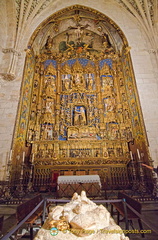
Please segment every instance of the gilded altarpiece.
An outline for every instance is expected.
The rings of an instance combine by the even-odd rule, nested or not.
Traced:
[[[18,158],[18,153],[22,155],[21,151],[25,151],[26,174],[23,181],[27,182],[27,172],[30,168],[30,163],[33,164],[33,172],[32,179],[34,187],[49,185],[51,176],[51,172],[55,170],[62,174],[71,171],[74,175],[79,171],[84,174],[97,173],[110,185],[129,184],[127,166],[130,161],[129,144],[134,138],[140,145],[142,141],[146,146],[147,142],[142,121],[130,57],[129,49],[130,49],[124,36],[120,29],[110,19],[99,13],[93,10],[84,8],[80,6],[74,6],[74,7],[64,10],[49,18],[37,30],[31,39],[27,51],[27,55],[24,75],[22,96],[19,111],[19,123],[15,133],[14,146],[14,166],[17,166]],[[18,171],[14,170],[12,176],[17,175]]]

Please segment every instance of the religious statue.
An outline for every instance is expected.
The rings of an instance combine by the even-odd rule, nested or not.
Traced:
[[[48,101],[48,100],[47,98],[46,107],[46,112],[49,113],[54,113],[54,101]],[[54,99],[53,98],[53,100],[54,100]]]
[[[79,88],[83,86],[84,82],[83,83],[83,78],[82,73],[76,72],[78,73],[74,74],[73,79],[73,84],[75,88]]]
[[[85,111],[84,107],[82,107],[80,108],[80,112],[81,118],[80,116],[81,121],[80,119],[81,125],[85,125],[86,123],[86,118]]]
[[[45,91],[45,93],[48,98],[52,98],[53,94],[54,96],[55,84],[48,83],[46,86]]]
[[[48,125],[47,128],[47,139],[51,140],[53,135],[53,130],[52,125]]]
[[[77,106],[79,107],[75,107],[74,114],[74,125],[85,125],[86,123],[86,117],[85,108],[82,106]]]
[[[89,74],[88,81],[88,90],[93,90],[93,79],[91,74]]]
[[[47,41],[46,39],[45,49],[50,50],[51,50],[51,49],[53,45],[53,40],[51,36],[48,36]]]
[[[110,54],[113,54],[114,53],[114,49],[110,41],[108,34],[104,33],[102,35],[102,42],[104,49],[103,54],[108,54],[106,53]]]
[[[65,79],[64,83],[65,89],[65,90],[69,90],[70,86],[70,80],[69,79]]]
[[[33,135],[34,131],[31,129],[29,129],[28,134],[28,141],[32,141],[33,137]]]
[[[111,47],[112,46],[109,38],[108,34],[104,33],[102,35],[102,42],[105,48],[106,47]]]
[[[106,87],[106,78],[104,76],[102,79],[102,90],[104,91]]]
[[[65,127],[62,123],[60,126],[60,133],[63,137],[65,133]]]

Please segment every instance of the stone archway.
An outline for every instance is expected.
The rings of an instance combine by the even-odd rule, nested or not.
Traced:
[[[86,169],[86,175],[91,171],[98,172],[104,182],[106,180],[111,188],[130,188],[133,177],[132,167],[137,167],[137,172],[135,177],[140,181],[139,174],[141,170],[140,161],[140,156],[143,156],[145,161],[148,161],[148,152],[146,135],[141,113],[130,56],[128,43],[123,33],[113,21],[104,15],[92,9],[76,5],[65,9],[53,15],[43,23],[33,35],[28,46],[23,83],[22,94],[18,117],[18,122],[15,135],[12,179],[15,183],[21,173],[21,166],[17,169],[18,163],[17,155],[24,153],[25,174],[23,176],[23,183],[27,184],[28,175],[30,174],[31,161],[33,161],[34,167],[33,183],[35,187],[45,186],[49,185],[51,170],[58,170],[62,174],[70,169],[76,174],[76,171]],[[128,169],[131,158],[130,151],[133,151],[132,160],[134,155],[135,163]],[[130,146],[134,139],[134,149]]]

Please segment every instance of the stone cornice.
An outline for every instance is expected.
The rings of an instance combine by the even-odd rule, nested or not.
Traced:
[[[14,80],[16,76],[14,74],[8,73],[0,73],[0,75],[3,79],[4,80],[9,81],[13,81]]]
[[[16,50],[13,48],[6,48],[4,49],[3,47],[2,52],[6,54],[7,53],[12,53],[16,56],[21,56],[21,53]]]
[[[158,53],[158,48],[154,48],[156,49],[150,49],[146,51],[149,53],[156,53],[154,54]]]

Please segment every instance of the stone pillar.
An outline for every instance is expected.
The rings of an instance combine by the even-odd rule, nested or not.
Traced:
[[[17,49],[11,48],[6,48],[1,51],[5,54],[3,60],[6,64],[2,66],[7,66],[5,67],[4,67],[2,71],[1,70],[0,74],[3,78],[5,80],[10,81],[15,79],[16,75],[16,67],[18,63],[18,59],[20,55],[21,57],[21,53],[16,50]]]

